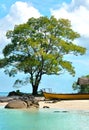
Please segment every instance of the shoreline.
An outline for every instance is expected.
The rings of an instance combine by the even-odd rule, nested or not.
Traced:
[[[52,108],[57,109],[70,110],[89,110],[89,100],[60,100],[62,101],[58,101],[54,103],[47,101],[40,101],[39,104],[40,108],[43,108],[45,105],[45,108],[48,107],[50,108],[48,109]]]
[[[44,109],[46,108],[51,109],[51,108],[54,109],[59,109],[63,110],[61,109],[66,110],[89,110],[89,100],[63,100],[59,101],[54,101],[56,102],[50,101],[39,101],[39,109],[45,108]],[[5,107],[3,106],[7,105],[8,102],[0,102],[0,106],[1,106]]]
[[[3,107],[7,105],[9,103],[7,102],[0,102],[0,107],[3,106]]]

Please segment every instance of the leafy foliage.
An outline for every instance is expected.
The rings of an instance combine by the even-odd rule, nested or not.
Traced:
[[[78,93],[89,93],[89,84],[82,85],[78,85],[77,82],[74,82],[72,86],[73,88],[73,90],[77,90]],[[84,77],[89,78],[89,75],[85,75],[87,76],[81,76]]]
[[[63,59],[64,55],[71,54],[78,55],[78,54],[82,55],[85,53],[86,49],[82,47],[77,45],[73,42],[75,39],[80,37],[80,35],[76,32],[72,30],[70,21],[66,19],[58,19],[58,20],[52,16],[53,17],[48,18],[46,17],[34,18],[30,18],[27,23],[22,24],[14,26],[14,30],[9,30],[6,35],[8,39],[11,39],[11,43],[8,44],[3,50],[4,58],[0,60],[0,68],[5,68],[5,72],[11,76],[13,76],[19,72],[23,72],[29,74],[29,80],[32,85],[33,89],[33,94],[36,94],[38,87],[42,77],[42,75],[46,74],[47,75],[53,75],[51,74],[60,75],[63,70],[67,70],[70,74],[74,76],[75,75],[75,71],[73,65],[72,67],[72,63]]]

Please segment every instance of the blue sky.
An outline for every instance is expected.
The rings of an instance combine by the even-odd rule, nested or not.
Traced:
[[[44,88],[53,88],[51,89],[55,92],[69,93],[73,92],[72,87],[71,87],[74,81],[76,81],[78,77],[89,74],[89,68],[88,70],[89,64],[89,19],[89,0],[77,0],[79,1],[73,0],[40,0],[0,0],[0,58],[2,58],[2,50],[5,46],[5,45],[9,43],[5,36],[6,32],[10,29],[14,29],[12,28],[17,24],[23,23],[27,21],[29,17],[35,17],[37,18],[41,16],[46,16],[51,17],[49,16],[53,15],[57,18],[66,18],[70,20],[71,22],[72,28],[79,33],[80,33],[81,37],[81,38],[76,40],[75,43],[79,45],[83,46],[87,48],[87,51],[85,55],[83,56],[77,56],[69,55],[65,58],[71,61],[72,61],[74,68],[75,66],[76,73],[75,77],[73,77],[66,72],[64,74],[57,76],[44,76],[39,87],[39,89]],[[15,80],[18,77],[23,77],[23,75],[22,74],[16,75],[18,76],[14,78],[9,77],[9,76],[4,74],[3,70],[0,70],[0,92],[4,91],[10,91],[15,90],[17,89],[12,87]],[[18,89],[22,90],[20,91],[31,92],[31,85],[28,84],[27,86],[24,86]]]
[[[49,1],[44,0],[38,1],[40,0],[21,0],[21,3],[22,2],[28,2],[26,3],[31,4],[35,7],[33,8],[37,8],[43,15],[50,15],[50,8],[54,8],[55,9],[59,7],[61,3],[66,2],[68,3],[72,0],[47,0]],[[1,9],[0,13],[0,17],[3,17],[4,16],[9,12],[11,5],[16,4],[14,3],[18,1],[16,0],[10,0],[8,1],[4,0],[0,0],[0,11]],[[20,0],[17,0],[19,1],[20,1]]]

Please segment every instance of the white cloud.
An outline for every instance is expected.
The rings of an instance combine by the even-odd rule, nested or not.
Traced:
[[[81,0],[75,1],[77,0],[71,0],[73,1],[69,4],[63,3],[61,7],[61,8],[55,10],[51,10],[51,14],[55,16],[57,18],[66,18],[70,20],[74,30],[78,31],[77,32],[81,34],[81,36],[85,37],[89,37],[89,0]]]
[[[8,41],[6,38],[6,36],[5,36],[7,31],[10,29],[13,29],[14,25],[26,22],[29,18],[33,17],[37,18],[41,16],[40,12],[32,6],[32,5],[25,2],[21,2],[19,1],[17,2],[11,6],[9,13],[3,18],[0,20],[0,54],[2,49],[4,47]]]
[[[81,72],[79,72],[81,68],[85,67],[84,72],[84,73],[88,73],[87,67],[89,66],[89,59],[88,61],[89,57],[89,0],[72,0],[70,4],[64,3],[63,2],[59,9],[51,9],[51,15],[53,15],[57,18],[59,19],[60,18],[65,18],[70,20],[72,25],[73,29],[81,35],[81,38],[76,40],[77,44],[87,48],[87,50],[86,55],[85,55],[81,57],[77,57],[77,61],[76,58],[75,56],[75,60],[73,55],[72,59],[69,55],[69,57],[66,57],[71,60],[72,60],[73,63],[76,67],[77,72],[78,72],[77,74]],[[83,71],[82,69],[81,74]]]
[[[12,23],[14,19],[16,21],[13,23],[22,23],[27,21],[29,19],[27,18],[33,17],[38,18],[40,15],[39,11],[32,6],[31,4],[29,5],[28,3],[24,2],[17,2],[11,6],[10,12],[7,16],[7,20],[8,18]]]

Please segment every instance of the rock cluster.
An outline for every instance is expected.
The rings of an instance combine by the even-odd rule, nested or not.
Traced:
[[[17,109],[21,109],[24,108],[22,109],[29,108],[39,108],[39,105],[38,100],[36,100],[33,96],[29,95],[24,95],[22,96],[21,96],[17,99],[11,101],[4,107],[6,108]]]

